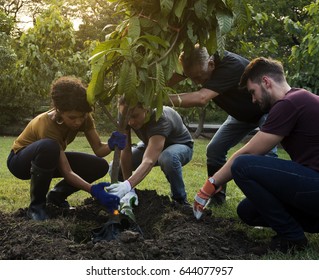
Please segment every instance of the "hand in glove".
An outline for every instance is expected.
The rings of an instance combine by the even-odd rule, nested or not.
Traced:
[[[91,186],[91,195],[99,201],[102,205],[106,207],[109,212],[113,214],[114,210],[118,210],[118,209],[120,202],[120,198],[117,196],[113,194],[107,193],[104,189],[105,187],[110,186],[110,183],[104,182],[102,182]]]
[[[124,205],[127,205],[132,208],[133,206],[137,206],[138,204],[138,197],[135,191],[135,189],[130,189],[132,190],[128,192],[125,196],[121,198],[120,203]]]
[[[193,206],[193,212],[195,217],[199,220],[201,217],[204,211],[205,206],[209,203],[209,201],[210,197],[221,190],[221,187],[216,190],[215,180],[211,177],[210,176],[205,183],[199,191],[195,196],[195,198]]]
[[[121,199],[129,192],[130,192],[132,188],[130,183],[127,179],[126,181],[113,184],[106,187],[106,188],[108,192],[117,196]]]
[[[114,150],[116,145],[120,150],[123,150],[125,148],[126,144],[126,135],[121,133],[117,131],[113,131],[111,136],[108,140],[108,145],[111,150]]]

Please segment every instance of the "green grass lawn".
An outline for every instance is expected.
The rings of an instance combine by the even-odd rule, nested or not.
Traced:
[[[1,137],[0,140],[0,204],[0,211],[5,212],[13,212],[20,208],[24,208],[28,206],[29,202],[29,181],[20,180],[14,177],[8,170],[6,166],[6,160],[15,137]],[[255,240],[268,242],[270,237],[275,233],[271,230],[266,228],[262,229],[256,229],[245,225],[241,223],[236,213],[236,208],[243,195],[237,186],[232,181],[228,183],[227,192],[227,202],[225,205],[212,208],[213,215],[223,218],[230,218],[235,220],[237,227],[247,232],[248,236]],[[195,142],[194,153],[192,161],[183,168],[183,173],[189,202],[193,202],[194,196],[206,179],[206,147],[208,143],[209,139],[197,139]],[[169,185],[164,175],[161,171],[159,167],[155,167],[147,177],[138,185],[137,189],[149,189],[156,190],[159,195],[170,195],[170,190]],[[271,254],[264,256],[265,259],[319,259],[319,241],[318,234],[306,234],[310,241],[311,247],[306,251],[295,255]],[[68,148],[69,151],[79,151],[93,153],[85,137],[79,136]],[[69,198],[71,205],[77,205],[82,203],[84,198],[89,197],[83,190],[73,195]],[[288,158],[287,154],[281,149],[279,149],[279,157],[284,158]],[[243,144],[240,144],[230,150],[230,155]],[[99,181],[110,181],[109,175]],[[110,162],[114,154],[110,154],[106,159]],[[51,185],[52,186],[60,179],[54,179]],[[101,137],[106,139],[106,136]]]

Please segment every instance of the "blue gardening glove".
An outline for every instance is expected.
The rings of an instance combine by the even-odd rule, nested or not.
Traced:
[[[132,188],[130,183],[127,179],[126,181],[117,183],[107,186],[106,187],[107,191],[112,194],[117,196],[121,199],[129,192],[130,192]]]
[[[113,131],[111,136],[108,140],[108,145],[111,150],[114,150],[116,145],[120,150],[123,150],[125,148],[126,144],[126,135],[121,133],[117,131]]]
[[[107,193],[104,189],[105,187],[110,186],[110,183],[104,182],[102,182],[91,186],[91,195],[99,201],[102,205],[106,207],[109,212],[113,214],[114,210],[118,210],[120,202],[120,198],[117,196],[113,194]]]

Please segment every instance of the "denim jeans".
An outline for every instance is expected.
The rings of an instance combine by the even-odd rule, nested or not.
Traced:
[[[252,131],[258,127],[261,127],[264,123],[266,119],[267,115],[263,115],[259,122],[251,123],[239,121],[231,116],[228,117],[215,134],[209,143],[206,150],[207,164],[211,166],[211,169],[215,172],[226,163],[227,158],[227,154],[230,149],[236,145],[246,136]],[[275,147],[266,155],[277,157],[277,147]]]
[[[182,166],[186,165],[192,158],[193,153],[193,149],[186,145],[182,144],[173,144],[162,151],[155,166],[160,166],[168,181],[170,183],[172,200],[173,199],[177,201],[182,201],[186,200],[185,184],[184,183],[182,173]],[[135,170],[139,166],[142,161],[143,156],[146,148],[144,142],[139,142],[137,146],[132,148],[132,152],[133,170]]]
[[[246,197],[238,206],[237,211],[238,215],[245,223],[255,226],[269,226],[279,235],[289,239],[300,239],[304,237],[304,231],[311,232],[319,232],[319,173],[311,169],[292,161],[269,157],[252,155],[242,155],[235,159],[231,169],[233,178],[238,187],[242,190]]]

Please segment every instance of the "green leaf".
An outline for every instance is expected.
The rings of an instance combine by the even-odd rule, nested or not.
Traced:
[[[133,212],[133,208],[131,207],[127,204],[123,204],[121,205],[120,206],[120,212],[129,217],[132,221],[136,222],[136,218]]]
[[[163,87],[165,86],[165,81],[163,69],[161,64],[160,63],[156,63],[156,90],[157,92],[161,92]]]
[[[128,32],[128,36],[134,39],[138,38],[140,36],[141,30],[140,23],[138,17],[133,17],[129,19]]]
[[[108,40],[104,42],[100,43],[96,46],[92,52],[92,55],[94,55],[103,51],[112,49],[113,48],[118,46],[120,41],[121,40],[115,39],[117,40]]]
[[[158,36],[148,35],[142,35],[144,36],[140,36],[139,40],[144,39],[145,39],[149,42],[151,43],[155,43],[160,45],[164,47],[165,48],[169,47],[169,42],[163,39]]]
[[[178,19],[180,19],[185,8],[187,4],[187,0],[178,0],[180,1],[176,1],[176,5],[174,11],[175,14]]]
[[[229,32],[231,30],[233,23],[233,18],[232,14],[229,13],[224,11],[217,11],[216,14],[216,18],[218,22],[219,28],[221,34],[225,34]]]
[[[125,60],[122,65],[119,73],[118,84],[118,91],[119,95],[124,95],[125,93],[125,84],[127,80],[127,76],[129,75],[129,62]]]
[[[102,64],[97,67],[96,68],[92,73],[92,77],[87,89],[87,98],[90,105],[92,105],[95,103],[96,99],[99,95],[103,93],[104,87],[104,72],[107,66],[106,64]]]
[[[234,20],[236,21],[236,25],[240,33],[244,33],[249,27],[249,23],[251,22],[251,12],[247,5],[244,4],[243,1],[239,1],[239,0],[234,2],[233,12],[234,16]]]
[[[126,77],[126,81],[123,87],[126,100],[128,100],[129,104],[132,106],[136,105],[138,100],[137,100],[136,96],[137,80],[137,74],[135,65],[132,63],[131,63],[128,68],[129,71]]]
[[[226,43],[226,39],[224,35],[220,32],[219,28],[218,28],[216,33],[217,49],[218,53],[221,55],[223,55],[225,48]]]
[[[160,0],[160,4],[161,10],[163,14],[163,15],[167,16],[172,10],[173,9],[174,1],[172,0]]]
[[[210,34],[209,38],[207,40],[205,45],[207,49],[208,53],[212,54],[216,52],[217,48],[217,41],[216,34],[215,32],[211,34]]]
[[[99,59],[104,58],[104,57],[107,53],[108,51],[106,50],[104,50],[95,54],[89,58],[89,62],[90,62],[94,63],[98,61]]]
[[[197,17],[197,18],[202,19],[206,16],[207,12],[207,0],[197,0],[194,5],[195,13]]]

